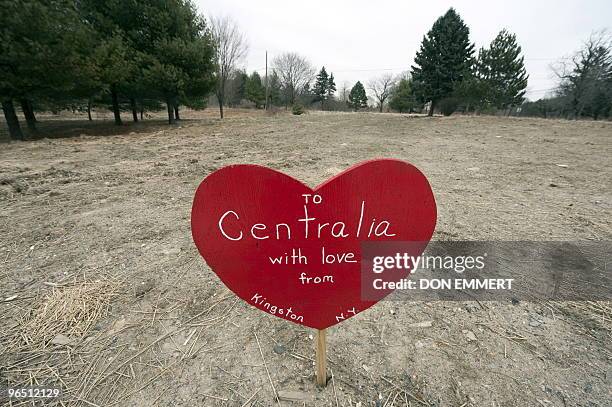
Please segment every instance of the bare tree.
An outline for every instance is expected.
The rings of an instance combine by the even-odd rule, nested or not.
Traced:
[[[286,101],[292,106],[295,102],[296,98],[302,91],[305,85],[309,83],[315,76],[315,69],[308,60],[296,53],[287,52],[275,57],[272,64],[273,70],[278,75],[284,92],[286,96]]]
[[[219,105],[221,119],[224,117],[223,107],[226,101],[226,91],[228,80],[233,70],[235,70],[237,65],[246,55],[248,51],[248,44],[244,35],[240,32],[236,23],[230,17],[223,17],[219,18],[211,18],[212,33],[216,48],[217,72],[217,89],[216,93]]]
[[[340,98],[342,102],[346,103],[351,87],[349,83],[350,82],[344,81],[339,91],[340,95]]]
[[[392,92],[395,82],[395,80],[392,74],[388,73],[369,81],[368,84],[369,89],[372,91],[377,102],[380,111],[382,114],[385,101],[388,99]]]
[[[552,69],[559,79],[558,95],[566,98],[571,116],[576,119],[583,115],[585,108],[592,108],[596,120],[600,109],[607,107],[601,105],[602,95],[604,100],[612,97],[612,90],[610,85],[612,81],[612,38],[608,32],[604,30],[591,35],[580,50],[571,57],[558,62]]]

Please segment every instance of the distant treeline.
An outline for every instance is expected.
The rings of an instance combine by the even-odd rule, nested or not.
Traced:
[[[324,66],[315,77],[313,67],[307,60],[292,53],[283,54],[273,60],[271,77],[268,83],[269,103],[289,105],[296,103],[325,110],[366,109],[372,104],[381,112],[386,108],[401,112],[419,112],[425,109],[431,114],[437,110],[448,116],[458,109],[465,112],[498,109],[508,110],[519,105],[523,102],[528,76],[524,68],[523,57],[515,35],[503,29],[487,48],[481,48],[475,56],[475,47],[469,38],[469,29],[455,10],[451,8],[433,24],[432,28],[424,37],[411,71],[395,77],[389,74],[368,81],[366,86],[359,80],[350,89],[337,87],[333,73],[328,74]],[[257,106],[265,105],[264,83],[257,72],[250,74],[237,70],[228,81],[228,103],[238,105],[247,99]],[[299,80],[289,80],[297,76]]]
[[[19,140],[24,137],[15,109],[22,109],[30,134],[36,134],[36,111],[58,111],[66,109],[87,112],[91,121],[91,109],[97,107],[112,110],[116,124],[122,124],[121,112],[130,112],[134,122],[142,119],[145,111],[167,109],[169,124],[180,118],[179,106],[203,109],[214,92],[223,118],[223,105],[242,106],[247,102],[256,108],[275,106],[293,107],[298,114],[304,107],[327,110],[359,110],[371,108],[401,112],[426,112],[431,115],[436,111],[448,116],[454,112],[506,114],[574,118],[610,118],[612,102],[612,58],[610,36],[604,32],[592,36],[580,51],[554,66],[559,85],[549,97],[533,102],[524,101],[528,80],[521,48],[514,34],[503,28],[489,46],[476,51],[469,37],[469,29],[455,10],[451,8],[435,22],[423,39],[410,71],[398,76],[386,75],[361,83],[337,85],[333,74],[323,67],[318,73],[306,59],[291,51],[274,56],[267,77],[255,72],[250,74],[238,68],[248,50],[247,39],[230,18],[205,20],[190,0],[134,0],[130,1],[68,0],[0,0],[0,98],[11,138]]]
[[[549,96],[534,102],[525,100],[528,79],[521,48],[514,34],[505,29],[501,30],[488,47],[482,47],[477,52],[469,37],[469,29],[455,10],[451,8],[435,22],[423,39],[410,71],[395,77],[389,73],[370,80],[365,85],[359,80],[350,88],[345,81],[340,87],[336,85],[334,76],[323,67],[316,76],[312,65],[304,58],[292,53],[287,53],[275,58],[268,87],[268,104],[291,106],[296,103],[312,108],[326,110],[362,110],[375,108],[380,111],[441,113],[447,115],[457,112],[467,113],[572,118],[609,118],[612,106],[612,57],[610,36],[605,32],[596,33],[570,58],[562,59],[552,68],[558,79],[557,86],[549,91]],[[257,107],[265,106],[265,79],[256,72],[249,75],[244,70],[235,70],[228,80],[227,103],[234,106],[244,106],[246,101]]]

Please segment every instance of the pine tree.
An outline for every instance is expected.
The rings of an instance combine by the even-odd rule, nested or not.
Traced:
[[[234,107],[240,105],[242,100],[246,99],[246,86],[249,76],[244,70],[238,69],[233,72],[228,82],[227,99],[227,104]]]
[[[24,111],[29,130],[36,130],[36,124],[33,108],[37,102],[49,100],[59,94],[64,95],[73,90],[81,78],[92,75],[92,70],[84,56],[91,33],[80,20],[74,8],[74,2],[69,0],[44,1],[36,0],[23,0],[19,1],[3,1],[0,5],[0,78],[0,97],[11,139],[24,140],[14,105],[18,103],[25,107]]]
[[[352,88],[349,94],[347,105],[356,111],[362,108],[367,108],[367,97],[364,86],[359,80]]]
[[[393,92],[391,98],[389,102],[389,107],[401,113],[412,112],[416,105],[416,99],[412,87],[412,80],[409,78],[402,78]]]
[[[274,70],[269,78],[268,89],[268,106],[273,105],[279,106],[282,102],[281,94],[282,90],[282,86],[278,75]]]
[[[248,79],[246,83],[245,92],[246,98],[256,104],[256,108],[264,107],[265,102],[265,89],[262,83],[260,76],[255,70]]]
[[[328,80],[327,92],[327,96],[329,100],[333,99],[333,97],[336,91],[336,85],[334,79],[333,73],[331,73]]]
[[[469,29],[454,9],[451,8],[433,24],[432,28],[423,39],[421,46],[415,57],[415,64],[410,68],[416,93],[421,102],[431,101],[431,107],[428,114],[431,116],[436,105],[440,100],[451,95],[456,85],[462,81],[469,71],[475,46],[469,41]]]
[[[329,77],[326,71],[324,65],[319,73],[316,77],[315,84],[312,90],[315,97],[314,101],[323,101],[326,99],[329,83]]]
[[[297,100],[304,106],[310,105],[316,101],[318,100],[318,96],[316,95],[311,87],[309,82],[307,82],[300,91]]]
[[[124,39],[119,34],[114,36],[100,43],[95,49],[93,54],[94,58],[94,62],[97,68],[97,79],[103,84],[107,86],[111,97],[112,109],[114,116],[115,124],[120,125],[122,124],[120,113],[119,95],[125,90],[138,74],[138,66],[133,57],[135,51],[129,47]]]
[[[478,59],[476,64],[478,77],[486,84],[487,90],[487,101],[497,108],[504,109],[512,106],[519,105],[523,102],[528,78],[524,65],[524,59],[521,55],[521,48],[516,41],[516,36],[504,29],[497,36],[492,42],[487,50],[486,48],[480,48]]]
[[[215,85],[214,66],[214,50],[211,39],[204,33],[202,37],[186,40],[179,38],[160,41],[153,63],[144,70],[144,78],[150,89],[156,92],[157,96],[166,103],[168,114],[168,124],[174,123],[179,101],[189,101],[189,104],[195,107],[201,106],[204,102],[204,98],[213,90]]]
[[[97,0],[82,0],[77,2],[80,13],[88,25],[96,29],[100,47],[109,47],[108,40],[113,39],[110,45],[114,46],[126,55],[125,64],[137,64],[137,69],[134,75],[125,75],[126,66],[120,66],[122,60],[115,58],[116,53],[107,54],[120,69],[110,71],[101,65],[101,69],[109,71],[103,84],[110,91],[113,101],[119,97],[134,98],[133,89],[147,89],[147,96],[164,101],[167,106],[169,123],[173,123],[177,114],[179,101],[198,107],[204,104],[204,99],[211,91],[215,84],[214,47],[210,31],[203,17],[198,14],[194,3],[183,1],[146,2],[146,6],[138,2],[101,2]],[[116,122],[120,123],[118,103],[113,103],[115,112]]]
[[[477,111],[481,108],[490,106],[489,105],[488,97],[489,93],[488,83],[478,77],[477,73],[472,73],[455,86],[454,96],[465,105],[465,112]]]

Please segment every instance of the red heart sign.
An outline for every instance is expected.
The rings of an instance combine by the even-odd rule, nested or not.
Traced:
[[[231,290],[248,303],[264,311],[284,319],[313,328],[324,329],[367,309],[388,294],[391,290],[380,290],[377,297],[364,299],[361,290],[361,243],[372,241],[410,241],[429,242],[434,230],[436,221],[436,204],[428,181],[416,167],[398,160],[382,159],[357,164],[313,189],[282,173],[265,167],[253,165],[232,165],[213,172],[202,181],[195,194],[191,217],[192,235],[198,250],[211,268]],[[398,272],[392,279],[400,281],[408,272]],[[424,246],[411,255],[421,255]]]

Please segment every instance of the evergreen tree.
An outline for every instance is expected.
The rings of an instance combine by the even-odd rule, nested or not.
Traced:
[[[454,9],[451,8],[433,24],[432,28],[423,39],[421,46],[415,57],[415,65],[410,68],[414,84],[415,91],[421,102],[431,101],[430,115],[432,115],[436,104],[442,99],[451,95],[455,87],[459,83],[469,74],[474,48],[469,39],[469,29]]]
[[[260,76],[255,70],[248,79],[246,83],[245,91],[245,95],[248,100],[254,102],[257,108],[263,107],[265,103],[265,89],[262,83]]]
[[[397,111],[401,113],[412,112],[416,105],[416,99],[412,87],[412,82],[410,78],[402,78],[397,85],[394,90],[391,97],[389,104],[390,108]]]
[[[0,97],[11,137],[22,140],[23,136],[15,111],[15,102],[21,105],[29,128],[35,131],[36,121],[34,107],[41,106],[53,109],[67,108],[77,109],[85,103],[89,113],[93,103],[111,104],[117,124],[121,123],[120,111],[122,102],[128,102],[136,122],[139,104],[141,116],[144,106],[158,107],[160,99],[167,102],[170,122],[178,115],[178,102],[192,106],[203,106],[206,97],[214,85],[214,46],[204,19],[198,15],[195,6],[188,0],[151,0],[135,2],[84,0],[22,0],[16,1],[0,0]]]
[[[2,0],[0,4],[0,77],[0,97],[10,137],[17,140],[23,140],[24,136],[15,111],[15,103],[22,104],[29,130],[35,130],[36,123],[33,107],[38,102],[52,98],[59,94],[65,95],[73,90],[75,86],[82,78],[92,76],[91,68],[84,54],[88,49],[87,42],[91,35],[86,26],[82,24],[70,0],[57,0],[51,1],[29,0],[14,1]]]
[[[329,77],[324,66],[323,66],[321,70],[317,76],[316,75],[315,84],[312,90],[314,97],[314,101],[323,101],[326,99],[328,90],[329,82]]]
[[[367,97],[364,86],[359,80],[352,88],[349,94],[347,105],[356,111],[362,108],[367,108]]]
[[[329,100],[333,99],[333,97],[337,89],[336,90],[336,85],[334,79],[333,73],[331,73],[328,80],[327,92],[327,96]]]
[[[233,72],[228,82],[227,91],[227,104],[230,106],[239,106],[243,99],[247,99],[246,93],[246,89],[247,83],[249,76],[244,70],[238,69]]]
[[[144,75],[150,88],[156,91],[159,97],[165,101],[168,111],[168,120],[170,124],[174,123],[179,100],[186,100],[195,106],[201,105],[205,97],[213,90],[216,83],[214,73],[214,46],[208,33],[205,29],[198,37],[191,39],[174,38],[160,41],[157,45],[157,52],[150,67],[144,69]]]
[[[600,117],[609,118],[612,111],[612,80],[608,79],[608,82],[601,87],[595,90],[591,98],[586,102],[583,114],[587,114],[597,121]]]
[[[524,65],[524,59],[521,53],[521,47],[517,44],[515,35],[503,29],[497,36],[490,45],[489,49],[483,48],[480,49],[478,59],[476,64],[478,78],[482,80],[485,84],[487,89],[487,102],[498,108],[504,109],[508,107],[519,105],[523,102],[528,78]]]
[[[488,97],[489,93],[488,83],[477,76],[475,72],[464,78],[462,82],[458,83],[455,87],[454,96],[465,105],[465,113],[474,110],[478,111],[479,109],[488,107],[489,105]]]
[[[282,87],[280,79],[276,71],[273,71],[269,79],[268,88],[268,106],[274,105],[279,106],[282,102],[281,95],[282,97]]]
[[[95,31],[92,58],[96,72],[96,78],[100,83],[101,90],[109,95],[115,122],[118,126],[122,124],[121,116],[120,99],[124,97],[129,98],[136,89],[141,89],[140,84],[135,83],[140,77],[141,66],[137,65],[143,60],[139,52],[138,44],[128,37],[127,31],[133,28],[137,29],[137,17],[135,8],[133,4],[123,4],[119,2],[102,3],[95,0],[81,0],[77,5],[81,18]]]
[[[299,94],[298,98],[301,104],[305,106],[307,105],[311,105],[313,103],[318,100],[318,96],[316,95],[311,87],[309,82],[305,83]]]
[[[117,71],[110,69],[104,83],[110,92],[114,110],[116,122],[120,123],[118,100],[121,95],[131,100],[136,96],[130,93],[138,89],[147,89],[147,96],[165,101],[167,106],[169,123],[174,122],[180,100],[200,107],[214,85],[214,48],[210,32],[203,18],[197,14],[197,10],[191,2],[184,0],[133,2],[86,0],[80,0],[77,4],[83,19],[97,31],[99,40],[98,47],[108,47],[109,40],[113,38],[112,45],[117,46],[120,42],[122,51],[126,55],[125,64],[138,66],[134,75],[125,75],[125,67],[120,67]],[[116,65],[121,62],[117,58]],[[113,58],[112,52],[109,57]]]
[[[115,123],[119,125],[122,124],[120,113],[119,94],[126,89],[138,74],[138,66],[133,57],[134,52],[126,43],[120,35],[117,34],[98,44],[94,51],[94,58],[97,74],[96,78],[106,87],[110,94]]]

